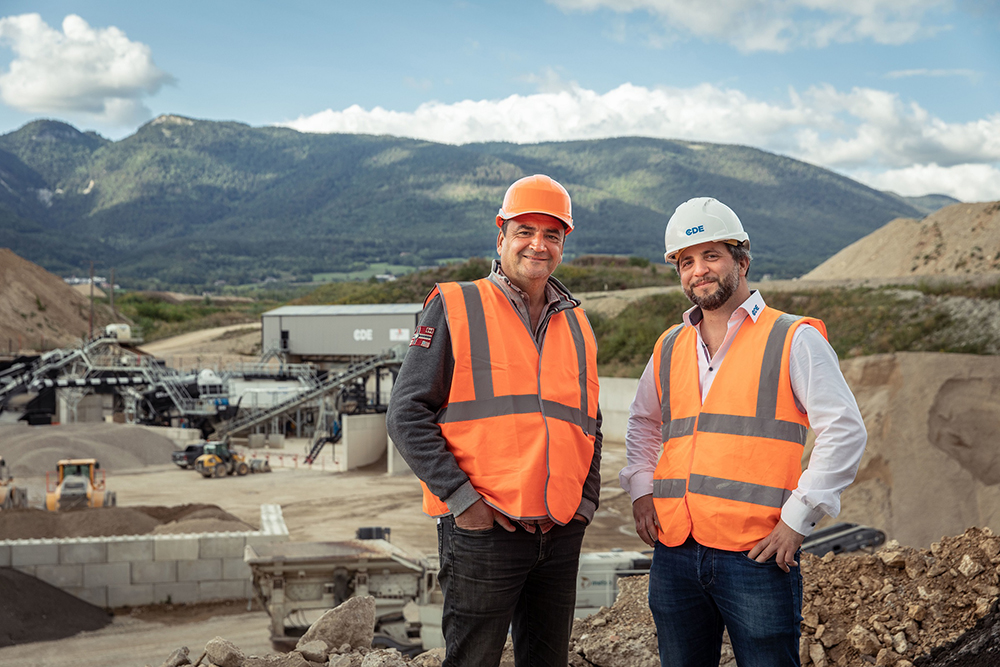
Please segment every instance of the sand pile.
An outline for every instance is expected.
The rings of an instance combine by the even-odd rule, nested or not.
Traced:
[[[111,623],[112,617],[104,610],[67,593],[36,578],[10,568],[0,568],[0,647],[30,642],[60,639],[84,631],[99,629]]]
[[[896,219],[843,249],[804,276],[802,280],[826,280],[915,276],[975,276],[1000,272],[1000,201],[946,206],[921,220]]]
[[[175,447],[170,439],[139,426],[105,423],[75,423],[58,425],[30,427],[24,424],[0,424],[0,451],[10,466],[12,474],[18,477],[42,476],[49,471],[54,471],[56,462],[63,458],[96,458],[104,470],[117,471],[140,468],[150,465],[169,464]]]
[[[0,342],[4,351],[41,350],[74,345],[90,331],[90,298],[81,295],[59,277],[20,257],[7,248],[0,248]],[[97,303],[95,310],[94,330],[100,330],[114,320],[108,307]]]
[[[257,529],[214,505],[192,504],[173,507],[113,507],[82,509],[56,513],[30,508],[0,512],[0,540],[115,536],[120,535],[177,534],[208,532],[234,532],[251,531]]]

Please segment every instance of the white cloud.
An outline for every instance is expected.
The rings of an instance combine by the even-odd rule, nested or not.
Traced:
[[[151,114],[141,101],[143,97],[154,94],[166,83],[173,83],[173,78],[154,64],[150,48],[144,44],[132,41],[116,27],[94,29],[80,16],[69,15],[63,20],[61,32],[48,26],[37,13],[0,18],[0,44],[10,47],[15,55],[8,71],[0,75],[0,99],[9,106],[30,113],[58,113],[79,114],[94,120],[115,125],[133,125],[149,118]]]
[[[948,10],[954,0],[702,0],[695,2],[688,0],[547,0],[565,11],[591,11],[606,9],[621,13],[645,12],[658,16],[669,30],[728,43],[744,52],[763,51],[784,51],[799,47],[821,48],[834,43],[846,43],[867,40],[885,44],[903,44],[934,33],[944,28],[926,24],[926,16],[936,10]]]
[[[984,164],[966,164],[949,167],[941,167],[935,164],[927,164],[879,173],[865,172],[849,173],[848,175],[875,188],[892,191],[905,196],[921,196],[927,194],[947,194],[966,202],[1000,201],[1000,170],[996,166]]]
[[[650,88],[625,84],[603,94],[572,84],[556,85],[549,71],[538,79],[545,82],[546,92],[512,96],[498,100],[467,100],[451,104],[429,102],[408,113],[377,108],[367,110],[355,105],[338,112],[331,109],[281,124],[305,132],[335,132],[397,135],[453,144],[487,141],[509,141],[519,143],[639,136],[748,145],[791,156],[830,168],[867,174],[902,172],[916,165],[939,165],[938,170],[979,164],[993,170],[1000,162],[1000,114],[967,123],[947,123],[891,92],[858,88],[845,92],[824,85],[801,92],[790,90],[787,100],[777,102],[754,99],[742,91],[703,84],[690,88]],[[931,188],[961,198],[967,197],[957,178],[946,181],[947,189]]]
[[[908,70],[898,70],[889,72],[885,76],[890,79],[920,77],[948,78],[963,77],[972,80],[977,80],[981,78],[981,74],[973,70],[967,69],[912,69]]]

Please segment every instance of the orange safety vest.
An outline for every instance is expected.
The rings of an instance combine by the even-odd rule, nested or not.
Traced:
[[[500,287],[487,278],[471,282],[438,284],[427,299],[440,292],[446,314],[455,364],[447,403],[436,418],[448,448],[485,502],[512,518],[525,520],[550,518],[560,524],[567,524],[577,512],[594,453],[598,411],[597,343],[587,318],[580,308],[564,309],[550,316],[540,356],[536,341]],[[423,510],[434,517],[449,514],[448,506],[424,486]]]
[[[701,399],[696,330],[691,326],[679,325],[666,331],[657,342],[654,367],[660,401],[663,450],[654,474],[654,505],[660,524],[659,541],[668,546],[678,546],[691,536],[701,545],[731,551],[747,551],[769,534],[779,520],[782,505],[797,486],[801,471],[801,460],[809,424],[807,415],[796,404],[788,371],[793,330],[807,322],[826,336],[826,327],[819,319],[801,318],[766,307],[756,321],[745,318],[715,378],[703,405]]]

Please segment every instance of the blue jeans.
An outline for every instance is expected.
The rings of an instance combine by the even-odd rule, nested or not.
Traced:
[[[728,630],[737,663],[741,667],[779,667],[800,665],[798,654],[801,616],[802,584],[800,569],[792,566],[789,573],[783,572],[772,559],[765,563],[758,563],[748,558],[747,552],[733,552],[704,547],[690,538],[679,547],[667,547],[660,542],[655,547],[649,578],[649,602],[656,626],[661,667],[719,667],[724,627]]]
[[[495,523],[489,530],[471,531],[458,528],[450,515],[438,522],[440,567],[439,580],[444,596],[442,627],[446,644],[446,657],[442,667],[491,667],[499,664],[509,628],[512,634],[516,667],[566,667],[575,603],[580,550],[585,529],[583,522],[571,521],[567,526],[555,526],[547,534],[529,533],[519,526],[514,532],[508,532]]]

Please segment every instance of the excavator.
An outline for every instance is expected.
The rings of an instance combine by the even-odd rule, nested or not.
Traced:
[[[82,458],[80,459],[64,459],[57,462],[55,480],[50,480],[48,472],[46,476],[46,509],[50,511],[63,511],[68,509],[107,507],[116,505],[116,492],[107,490],[105,470],[100,470],[100,463],[95,458]],[[99,469],[101,474],[97,475]]]
[[[7,509],[24,508],[28,507],[27,496],[27,490],[17,488],[13,483],[13,478],[9,473],[8,467],[2,456],[0,456],[0,509],[7,510]]]

